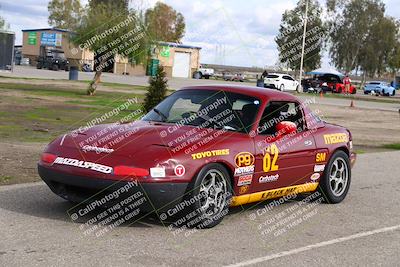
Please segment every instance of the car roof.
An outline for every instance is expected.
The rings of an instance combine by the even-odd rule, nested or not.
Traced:
[[[288,93],[282,92],[277,90],[260,87],[243,85],[214,84],[216,85],[210,85],[188,86],[181,89],[182,90],[194,89],[203,90],[220,90],[228,92],[237,93],[246,95],[253,96],[262,100],[274,100],[291,101],[302,102],[298,98]]]
[[[268,75],[283,75],[281,76],[285,75],[290,76],[289,74],[281,73],[268,73]]]

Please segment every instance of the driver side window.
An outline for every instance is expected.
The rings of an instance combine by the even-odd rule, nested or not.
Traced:
[[[174,121],[178,121],[182,119],[198,112],[201,106],[201,104],[196,104],[194,103],[189,99],[178,98],[171,108],[169,114],[168,119]]]
[[[304,130],[304,126],[305,124],[302,110],[299,104],[294,102],[278,101],[273,101],[268,104],[263,113],[258,129],[258,133],[264,135],[276,135],[277,131],[276,130],[276,126],[279,122],[286,121],[294,122],[297,126],[297,131],[300,132]]]

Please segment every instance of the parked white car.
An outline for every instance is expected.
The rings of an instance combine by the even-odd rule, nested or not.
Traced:
[[[196,79],[201,79],[203,78],[208,79],[213,76],[214,76],[214,69],[208,68],[203,67],[205,66],[200,65],[200,68],[194,73],[193,77]]]
[[[264,87],[277,89],[281,91],[300,91],[300,87],[299,82],[294,79],[294,78],[287,74],[273,73],[269,73],[264,79]]]

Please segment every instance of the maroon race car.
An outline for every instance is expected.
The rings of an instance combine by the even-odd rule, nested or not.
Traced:
[[[290,195],[320,190],[327,203],[337,203],[342,201],[348,192],[351,180],[351,172],[356,156],[352,148],[352,135],[346,128],[324,122],[308,108],[307,102],[303,103],[291,94],[257,87],[221,85],[185,87],[169,96],[139,121],[84,127],[55,139],[46,148],[38,165],[39,174],[53,192],[61,197],[84,207],[76,212],[80,217],[100,206],[122,208],[134,203],[135,213],[156,213],[162,221],[173,221],[178,219],[189,227],[211,227],[219,223],[227,213],[229,207]],[[143,197],[139,204],[138,195]]]

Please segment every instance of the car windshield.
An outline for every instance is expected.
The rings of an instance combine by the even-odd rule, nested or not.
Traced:
[[[257,98],[250,96],[217,90],[203,90],[190,89],[178,91],[168,97],[142,118],[145,121],[152,121],[168,123],[174,123],[178,125],[188,125],[197,126],[203,128],[207,128],[224,129],[229,131],[244,132],[248,132],[252,125],[259,108],[260,102]]]
[[[379,85],[382,83],[380,82],[370,82],[369,85]]]

